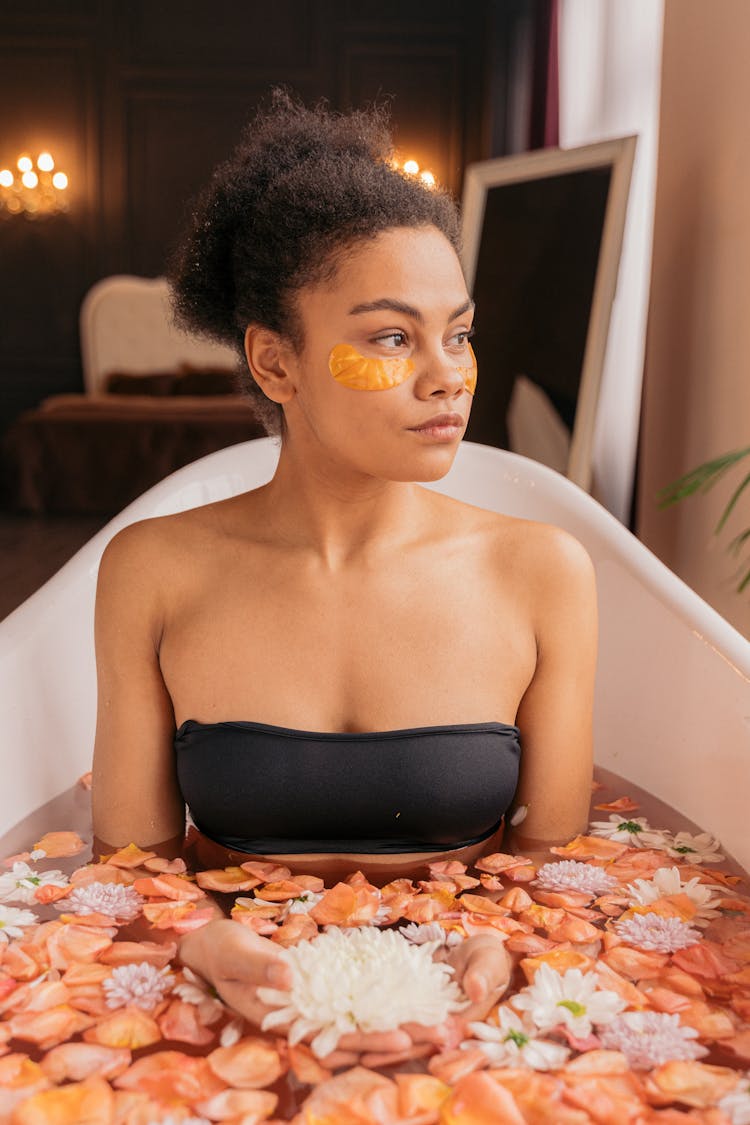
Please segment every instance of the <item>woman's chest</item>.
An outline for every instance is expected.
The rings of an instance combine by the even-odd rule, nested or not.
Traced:
[[[179,722],[191,717],[207,721],[245,719],[318,730],[390,729],[431,724],[496,720],[511,722],[534,669],[537,649],[524,597],[478,567],[470,570],[450,559],[432,565],[429,575],[403,564],[387,568],[362,568],[337,575],[283,570],[249,576],[227,566],[202,583],[195,582],[170,613],[160,652],[161,669]]]

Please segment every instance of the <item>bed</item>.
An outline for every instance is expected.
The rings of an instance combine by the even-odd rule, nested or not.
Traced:
[[[265,434],[265,430],[238,386],[237,357],[232,349],[185,333],[172,325],[167,280],[118,275],[103,279],[91,288],[81,306],[80,330],[84,393],[53,395],[15,421],[5,436],[2,449],[5,506],[15,511],[42,514],[114,515],[148,488],[178,468],[219,449]]]

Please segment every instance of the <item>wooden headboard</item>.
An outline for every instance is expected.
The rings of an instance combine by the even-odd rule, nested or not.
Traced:
[[[238,365],[239,355],[231,348],[182,331],[173,324],[168,283],[165,278],[144,278],[128,275],[113,275],[98,282],[89,290],[82,303],[80,314],[80,331],[85,391],[90,395],[105,391],[107,377],[114,372],[133,374],[174,371],[186,364],[196,367],[232,369]]]

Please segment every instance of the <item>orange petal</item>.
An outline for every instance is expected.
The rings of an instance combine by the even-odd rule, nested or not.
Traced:
[[[208,891],[216,891],[226,893],[235,893],[250,890],[259,885],[260,881],[257,877],[250,875],[239,866],[235,866],[222,869],[214,869],[197,872],[196,879],[198,886]]]
[[[528,893],[521,887],[516,886],[509,889],[500,901],[499,905],[515,914],[520,912],[530,906],[533,900]]]
[[[197,900],[206,897],[205,892],[198,886],[187,878],[182,876],[167,873],[158,875],[136,879],[132,887],[141,895],[159,897],[184,902]]]
[[[162,873],[179,874],[183,874],[188,870],[184,860],[179,857],[170,860],[165,857],[161,857],[157,855],[153,858],[144,860],[143,865],[147,870]]]
[[[666,965],[670,955],[651,951],[639,950],[620,945],[601,953],[600,959],[616,972],[630,980],[635,980],[657,976],[662,968]]]
[[[146,941],[139,942],[117,941],[99,956],[98,961],[109,966],[144,961],[158,968],[164,968],[177,954],[177,944],[173,942],[162,943]]]
[[[16,1107],[13,1114],[13,1125],[111,1125],[114,1105],[114,1097],[111,1087],[103,1078],[92,1077],[81,1082],[63,1086],[37,1093]]]
[[[119,849],[107,857],[101,857],[102,862],[115,867],[130,868],[142,866],[146,860],[150,860],[157,857],[157,853],[152,851],[145,851],[140,848],[134,843],[131,843],[125,847]]]
[[[493,854],[483,856],[474,862],[474,867],[478,870],[492,874],[496,874],[508,871],[519,866],[521,867],[529,865],[532,861],[525,857],[503,853],[491,853]]]
[[[739,1080],[737,1072],[728,1068],[710,1065],[695,1061],[680,1061],[674,1060],[661,1065],[653,1070],[646,1081],[647,1089],[655,1088],[658,1093],[668,1095],[672,1100],[698,1108],[711,1106],[736,1087]]]
[[[248,861],[240,865],[243,870],[256,877],[263,883],[281,880],[288,878],[291,874],[291,870],[287,867],[283,865],[258,861]]]
[[[185,933],[201,927],[220,915],[215,904],[199,909],[194,902],[181,902],[175,901],[148,903],[144,905],[142,912],[153,928],[161,930],[166,929],[173,929],[178,933]]]
[[[521,959],[520,966],[528,983],[532,983],[536,972],[542,963],[546,964],[555,971],[562,974],[569,969],[576,968],[584,972],[591,970],[595,963],[591,958],[576,950],[557,947],[548,952],[533,957]]]
[[[474,913],[483,914],[493,914],[507,916],[508,911],[505,907],[484,896],[467,893],[463,893],[457,901],[458,905],[463,908]]]
[[[626,1121],[633,1121],[645,1107],[645,1099],[642,1085],[632,1072],[620,1074],[583,1074],[566,1070],[560,1073],[564,1084],[564,1101],[587,1112],[594,1121],[608,1125]]]
[[[309,913],[313,920],[319,925],[331,924],[345,926],[354,926],[364,924],[371,921],[377,913],[380,905],[378,896],[366,890],[354,887],[344,882],[339,882],[332,888],[324,892],[323,897]]]
[[[132,885],[135,877],[130,871],[108,864],[88,864],[75,870],[70,876],[70,881],[73,886],[83,886],[94,882],[113,883],[123,885]]]
[[[487,1056],[478,1048],[472,1048],[464,1050],[457,1048],[443,1051],[429,1059],[427,1066],[431,1075],[442,1083],[450,1087],[462,1078],[479,1070],[486,1069],[488,1065]]]
[[[592,1074],[619,1074],[626,1073],[629,1069],[629,1064],[626,1057],[618,1050],[592,1049],[574,1058],[565,1065],[565,1072],[570,1073],[591,1075]]]
[[[204,1046],[215,1041],[215,1033],[201,1023],[196,1005],[177,999],[173,999],[165,1010],[157,1019],[158,1025],[164,1039],[177,1042],[192,1044],[198,1046]]]
[[[47,945],[51,965],[58,969],[66,969],[74,963],[93,962],[112,945],[112,938],[117,931],[113,928],[108,931],[102,929],[83,926],[76,923],[64,924],[48,938]]]
[[[741,1031],[730,1038],[722,1040],[722,1047],[727,1048],[746,1064],[750,1061],[750,1028]]]
[[[286,1047],[289,1064],[293,1074],[298,1081],[310,1085],[316,1085],[332,1077],[332,1070],[322,1066],[310,1047],[301,1042],[293,1046]]]
[[[522,1113],[510,1091],[493,1079],[489,1074],[480,1071],[470,1074],[458,1080],[451,1094],[441,1107],[440,1121],[442,1125],[527,1125],[526,1117]]]
[[[635,812],[640,806],[636,803],[627,795],[613,801],[594,805],[594,809],[615,813]]]
[[[134,1062],[127,1072],[115,1079],[114,1084],[118,1089],[130,1089],[139,1091],[166,1102],[173,1100],[184,1100],[191,1104],[219,1093],[225,1088],[225,1083],[214,1074],[205,1058],[191,1056],[183,1052],[171,1050],[163,1050],[140,1058]]]
[[[224,1121],[242,1124],[255,1125],[270,1117],[278,1103],[278,1095],[269,1091],[230,1089],[216,1094],[210,1098],[195,1102],[195,1109],[215,1121]]]
[[[80,1081],[94,1075],[109,1079],[116,1077],[127,1069],[132,1059],[131,1051],[125,1049],[78,1042],[62,1044],[49,1051],[41,1061],[41,1066],[44,1072],[51,1081],[59,1085],[66,1081]]]
[[[429,1110],[438,1111],[450,1093],[450,1087],[438,1078],[428,1074],[409,1073],[405,1074],[398,1073],[393,1076],[398,1087],[399,1099],[399,1114],[407,1118],[415,1117]]]
[[[300,1125],[376,1125],[376,1120],[395,1121],[398,1097],[397,1087],[391,1080],[380,1074],[361,1066],[354,1066],[319,1084],[306,1099],[302,1108]],[[375,1096],[392,1098],[393,1113],[376,1119],[370,1111]]]
[[[603,931],[584,919],[578,918],[568,912],[559,925],[555,926],[547,932],[550,939],[559,942],[585,943],[601,941]]]
[[[96,1021],[68,1005],[60,1005],[56,1007],[40,1012],[29,1011],[16,1014],[8,1021],[12,1032],[13,1038],[36,1044],[40,1049],[45,1051],[66,1041],[76,1034],[90,1027]]]
[[[140,1009],[129,1007],[115,1012],[84,1032],[83,1041],[113,1047],[120,1047],[135,1050],[159,1042],[162,1037],[156,1021]]]
[[[245,1037],[230,1047],[219,1047],[208,1055],[208,1062],[213,1072],[227,1085],[242,1089],[260,1089],[271,1085],[286,1071],[279,1053],[268,1040],[257,1037]]]
[[[308,914],[291,914],[283,924],[275,930],[272,936],[273,941],[285,947],[295,945],[302,940],[311,940],[318,936],[319,931],[317,925]]]
[[[628,850],[626,845],[601,837],[581,835],[576,837],[563,847],[551,847],[549,852],[569,858],[573,857],[595,859],[613,860],[621,856]]]
[[[70,831],[59,831],[45,834],[40,840],[33,845],[33,850],[44,850],[47,858],[59,858],[70,857],[78,854],[86,849],[86,844],[77,833]]]

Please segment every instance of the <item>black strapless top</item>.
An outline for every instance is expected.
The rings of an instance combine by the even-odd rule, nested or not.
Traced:
[[[245,721],[208,723],[186,720],[175,733],[178,782],[195,824],[203,834],[231,850],[260,854],[440,852],[477,843],[497,831],[517,787],[520,754],[519,727],[496,722],[359,733],[316,733]]]

